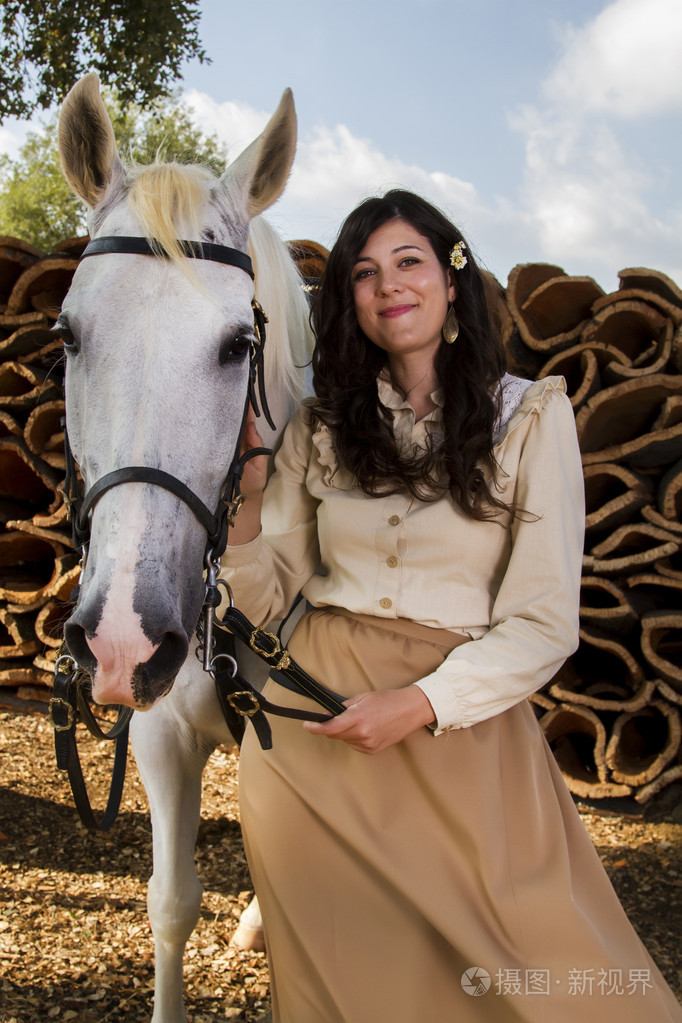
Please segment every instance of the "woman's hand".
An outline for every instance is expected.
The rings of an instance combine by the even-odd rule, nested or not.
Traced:
[[[358,695],[344,702],[345,711],[323,723],[305,722],[303,727],[311,733],[346,742],[353,749],[368,754],[376,754],[399,742],[414,731],[435,721],[435,716],[429,700],[418,686],[411,685],[401,689],[377,691]]]
[[[228,534],[228,545],[242,545],[252,540],[260,533],[262,498],[267,481],[268,455],[257,455],[245,462],[239,491],[246,498],[235,517],[235,521]],[[240,452],[241,456],[252,448],[261,447],[263,443],[255,424],[255,415],[251,406],[249,406]]]

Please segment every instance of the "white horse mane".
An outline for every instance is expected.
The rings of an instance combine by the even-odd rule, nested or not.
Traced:
[[[297,269],[285,244],[262,217],[255,217],[250,224],[248,252],[252,259],[255,273],[255,295],[268,317],[268,337],[267,384],[283,381],[293,403],[297,404],[306,394],[304,367],[310,363],[314,337],[309,322],[308,304]],[[217,181],[212,172],[203,166],[158,162],[150,165],[129,167],[129,201],[148,240],[159,244],[162,250],[193,278],[191,260],[183,255],[179,242],[177,224],[199,238],[212,184]]]
[[[256,297],[269,317],[268,332],[268,344],[274,344],[265,384],[284,379],[288,391],[296,404],[306,395],[304,368],[310,363],[314,342],[314,336],[310,325],[308,300],[302,286],[301,278],[285,244],[261,216],[251,221],[250,229],[249,252],[254,264]],[[286,324],[297,324],[297,329],[287,337]],[[279,287],[274,286],[279,281]]]

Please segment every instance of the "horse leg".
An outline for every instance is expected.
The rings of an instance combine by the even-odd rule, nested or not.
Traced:
[[[220,744],[233,742],[220,710],[213,682],[191,655],[178,676],[171,692],[151,710],[143,714],[134,714],[131,720],[131,740],[137,764],[149,801],[152,822],[154,869],[148,888],[148,913],[155,941],[155,990],[153,1023],[185,1023],[182,975],[184,949],[200,915],[201,886],[196,875],[194,853],[200,816],[202,773],[212,751]],[[233,942],[244,950],[262,951],[265,947],[259,907],[255,896],[242,915]],[[260,662],[249,664],[254,680],[262,686],[265,679]],[[248,664],[251,651],[242,650],[240,657]]]
[[[131,735],[133,750],[150,805],[153,840],[153,873],[148,886],[148,913],[155,943],[155,990],[152,1023],[187,1023],[183,1000],[183,956],[186,943],[199,918],[202,890],[195,871],[194,854],[200,814],[202,772],[215,745],[169,713],[172,700],[170,696],[146,714],[135,714],[131,722]]]

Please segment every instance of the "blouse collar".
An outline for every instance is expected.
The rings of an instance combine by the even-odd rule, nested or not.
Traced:
[[[394,386],[391,380],[388,367],[383,367],[377,379],[378,395],[382,404],[393,411],[403,410],[413,412],[412,407],[406,399]],[[444,405],[444,397],[442,388],[438,388],[429,395],[437,408],[423,418],[421,422],[434,418]]]

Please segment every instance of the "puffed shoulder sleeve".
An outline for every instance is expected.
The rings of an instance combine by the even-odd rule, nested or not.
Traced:
[[[428,696],[436,715],[436,733],[475,724],[505,710],[535,692],[552,677],[578,644],[580,578],[584,537],[584,482],[573,413],[562,379],[554,378],[557,382],[533,384],[496,450],[499,463],[517,467],[512,500],[522,511],[510,525],[510,556],[498,590],[494,596],[489,630],[482,637],[457,647],[435,672],[416,683]]]
[[[315,572],[320,562],[316,514],[319,501],[310,494],[307,483],[312,447],[311,415],[308,408],[302,406],[288,425],[274,463],[274,472],[267,485],[264,495],[261,532],[254,540],[242,545],[228,546],[223,557],[221,577],[229,583],[237,605],[257,625],[284,617],[302,587]]]

